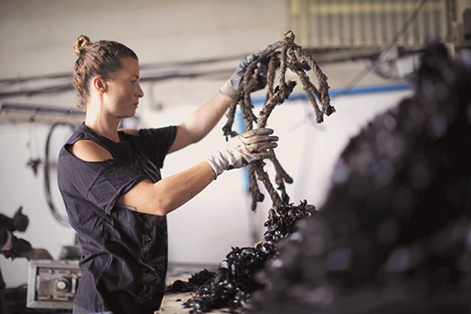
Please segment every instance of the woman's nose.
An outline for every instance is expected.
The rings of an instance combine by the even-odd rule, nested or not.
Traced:
[[[140,84],[138,86],[137,95],[140,99],[141,98],[144,96],[144,93],[140,85]]]

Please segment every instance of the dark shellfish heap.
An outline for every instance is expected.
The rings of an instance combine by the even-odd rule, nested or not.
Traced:
[[[295,230],[297,222],[305,219],[311,215],[315,210],[314,206],[310,205],[304,200],[299,206],[289,205],[284,205],[280,207],[274,207],[269,210],[269,218],[265,223],[267,230],[264,235],[263,240],[252,247],[233,247],[232,250],[220,264],[217,273],[212,273],[204,284],[197,286],[191,284],[198,277],[202,277],[199,273],[192,276],[187,284],[183,282],[176,282],[171,286],[167,287],[167,291],[178,292],[195,291],[195,296],[190,299],[182,305],[186,308],[191,308],[190,313],[199,313],[208,312],[214,309],[226,308],[234,310],[249,307],[251,292],[264,287],[256,278],[256,273],[262,269],[266,261],[276,255],[276,242],[287,237],[296,238]],[[203,272],[209,273],[205,269]]]
[[[251,311],[258,313],[382,313],[471,313],[471,63],[471,51],[466,49],[457,50],[453,60],[444,45],[436,43],[429,45],[421,57],[421,63],[413,78],[415,96],[403,100],[396,108],[378,116],[353,138],[342,154],[333,173],[333,186],[323,207],[297,226],[296,238],[282,240],[278,246],[278,256],[267,264],[258,276],[265,289],[254,292],[251,299]]]

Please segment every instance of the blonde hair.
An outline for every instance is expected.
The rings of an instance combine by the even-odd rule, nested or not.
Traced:
[[[75,63],[72,81],[78,100],[77,106],[85,110],[90,97],[90,91],[89,87],[90,80],[96,76],[100,76],[103,80],[110,80],[118,70],[122,69],[121,58],[126,57],[130,57],[138,60],[137,56],[131,49],[120,43],[113,41],[103,40],[95,42],[91,42],[89,38],[84,35],[80,35],[76,40],[73,46],[73,51],[78,57]]]

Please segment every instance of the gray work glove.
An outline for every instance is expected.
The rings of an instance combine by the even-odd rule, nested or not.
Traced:
[[[230,97],[234,98],[236,92],[245,74],[246,67],[255,59],[255,55],[251,54],[244,59],[237,67],[234,73],[230,78],[220,89],[221,93]],[[267,67],[268,60],[261,60],[257,65],[255,72],[258,77],[258,84],[253,92],[265,88],[267,81],[267,73],[268,65]]]
[[[27,260],[46,259],[50,260],[53,259],[50,253],[45,249],[41,249],[33,248],[29,242],[25,240],[15,237],[12,233],[8,234],[8,239],[1,249],[1,253],[7,258],[14,260],[15,258],[22,257],[26,258]],[[10,232],[7,230],[3,230],[5,231]]]
[[[206,160],[211,166],[216,174],[216,178],[226,170],[244,167],[253,161],[263,159],[274,155],[273,148],[277,147],[278,136],[272,136],[273,130],[268,128],[262,128],[258,129],[254,129],[234,137],[229,140],[225,148],[218,151]]]
[[[21,232],[24,232],[27,228],[29,224],[29,220],[28,216],[24,215],[22,212],[22,206],[20,206],[18,210],[16,212],[13,217],[13,222],[15,229]]]

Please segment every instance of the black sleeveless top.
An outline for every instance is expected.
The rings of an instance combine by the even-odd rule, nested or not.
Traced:
[[[120,143],[116,143],[95,133],[83,123],[74,133],[61,150],[58,162],[58,183],[66,208],[71,226],[75,229],[83,253],[80,263],[82,272],[74,302],[78,306],[93,312],[111,311],[115,313],[152,313],[159,309],[164,293],[168,254],[167,221],[165,216],[157,216],[140,213],[116,206],[117,199],[142,180],[148,180],[154,183],[161,179],[160,169],[167,153],[176,136],[176,126],[157,129],[142,129],[137,136],[128,135],[123,132],[119,132]],[[69,147],[77,141],[83,138],[97,143],[109,151],[114,159],[101,162],[86,162],[77,158],[68,151]]]

